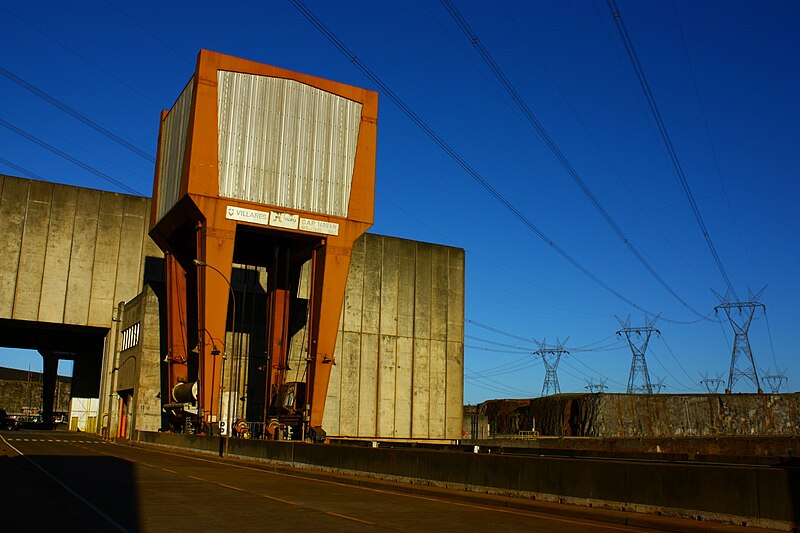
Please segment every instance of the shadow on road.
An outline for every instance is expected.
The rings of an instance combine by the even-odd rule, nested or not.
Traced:
[[[0,453],[0,483],[2,487],[0,502],[0,522],[4,531],[138,531],[140,522],[137,512],[138,500],[135,485],[135,474],[131,463],[113,457],[86,455],[46,455],[10,456],[4,448]],[[0,447],[6,448],[1,440]]]

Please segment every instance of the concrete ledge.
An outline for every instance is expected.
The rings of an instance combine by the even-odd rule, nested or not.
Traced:
[[[791,463],[775,466],[734,465],[687,462],[665,463],[598,458],[532,457],[449,451],[357,447],[286,442],[229,439],[228,456],[296,467],[356,475],[430,486],[572,504],[711,520],[788,530],[796,528],[800,509],[800,466]],[[219,438],[163,433],[139,433],[140,442],[218,453]]]

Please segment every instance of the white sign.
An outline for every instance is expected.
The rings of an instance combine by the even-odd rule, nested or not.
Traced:
[[[313,219],[300,218],[300,222],[299,229],[304,231],[337,236],[340,228],[338,223],[329,222]]]
[[[299,216],[288,213],[278,212],[273,211],[270,215],[269,224],[271,226],[289,229],[298,229]]]
[[[264,225],[269,225],[270,213],[269,211],[261,211],[237,207],[231,206],[227,206],[226,211],[226,218],[228,219],[241,221]]]

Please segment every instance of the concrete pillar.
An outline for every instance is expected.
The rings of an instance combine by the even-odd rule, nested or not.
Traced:
[[[57,372],[59,360],[58,356],[53,353],[46,352],[42,353],[43,361],[43,379],[42,402],[43,406],[42,413],[42,421],[49,425],[52,421],[54,409],[55,389],[57,376]]]

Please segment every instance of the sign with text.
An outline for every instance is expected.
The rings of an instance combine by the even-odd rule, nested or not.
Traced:
[[[339,229],[339,224],[337,223],[330,222],[313,219],[300,218],[300,222],[299,229],[303,231],[318,233],[335,236],[338,235]]]
[[[275,227],[290,229],[298,229],[299,216],[288,213],[272,211],[270,215],[269,225]]]
[[[226,218],[229,219],[263,225],[269,225],[270,217],[270,211],[261,211],[237,207],[231,206],[227,206],[226,211]]]

